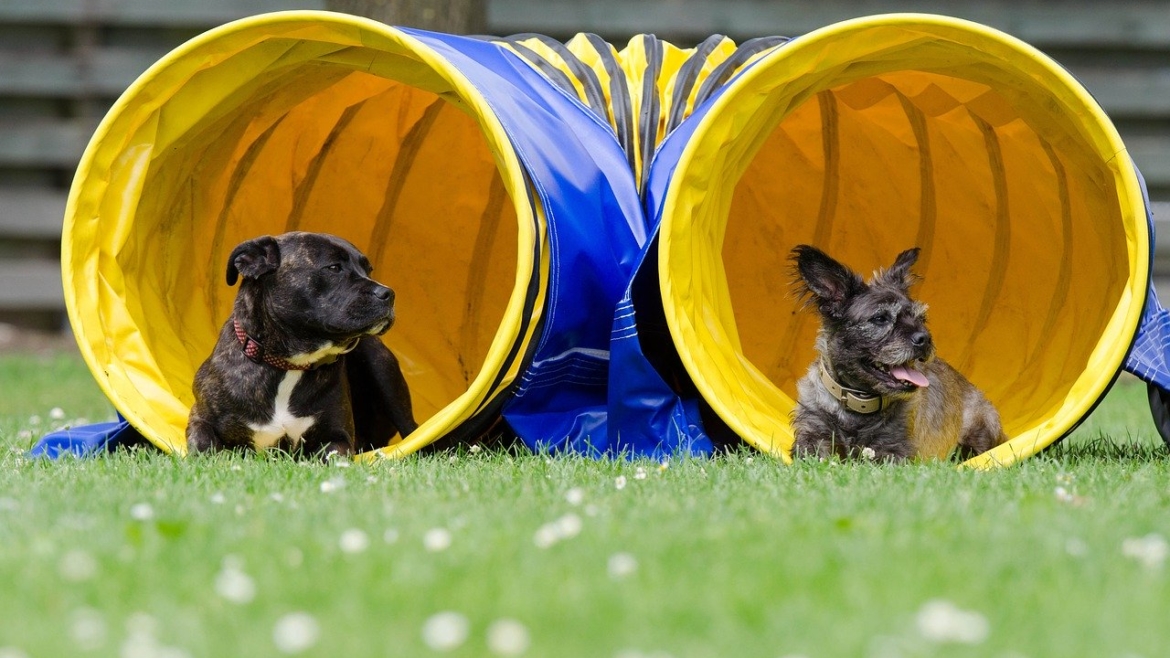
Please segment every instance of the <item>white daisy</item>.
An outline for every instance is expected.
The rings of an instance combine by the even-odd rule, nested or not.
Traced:
[[[515,619],[499,619],[492,623],[487,629],[487,644],[490,651],[498,656],[518,656],[524,654],[530,646],[530,639],[528,630],[525,625]]]
[[[450,651],[459,647],[467,640],[470,629],[470,623],[464,614],[452,611],[444,611],[431,616],[424,622],[421,633],[424,643],[434,651]]]
[[[320,627],[318,622],[311,614],[304,612],[293,612],[285,615],[278,619],[273,630],[273,640],[276,647],[280,652],[287,654],[294,654],[304,652],[316,644],[320,636]]]

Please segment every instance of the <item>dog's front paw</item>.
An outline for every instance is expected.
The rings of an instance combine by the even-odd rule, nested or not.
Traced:
[[[192,454],[216,451],[221,447],[221,443],[210,425],[202,420],[191,418],[186,429],[187,449],[188,453]]]
[[[326,445],[322,452],[322,459],[327,462],[331,462],[337,460],[348,461],[354,454],[354,450],[350,442],[346,441],[335,441]]]
[[[862,446],[855,449],[851,452],[850,457],[864,461],[870,461],[882,463],[902,463],[907,461],[912,457],[908,445],[878,445],[876,446]]]

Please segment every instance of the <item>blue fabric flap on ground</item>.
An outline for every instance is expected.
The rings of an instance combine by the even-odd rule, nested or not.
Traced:
[[[118,420],[58,430],[45,435],[38,441],[28,453],[28,457],[56,459],[64,456],[81,457],[88,457],[110,450],[119,445],[139,440],[139,435],[129,423],[119,415]]]

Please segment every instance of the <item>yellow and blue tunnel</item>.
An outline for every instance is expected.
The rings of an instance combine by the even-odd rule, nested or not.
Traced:
[[[1155,414],[1165,407],[1169,322],[1150,286],[1152,225],[1141,177],[1107,116],[1086,90],[1058,64],[1025,43],[987,27],[946,17],[901,14],[849,20],[794,39],[766,37],[738,44],[718,34],[689,49],[640,34],[620,49],[591,34],[561,42],[538,35],[474,38],[427,33],[324,12],[285,12],[246,19],[205,33],[163,58],[128,89],[99,126],[78,168],[66,212],[62,256],[67,309],[82,355],[123,420],[47,435],[34,453],[89,452],[136,433],[165,451],[182,453],[194,372],[210,351],[235,293],[222,282],[228,252],[244,239],[296,229],[335,233],[369,255],[377,278],[397,290],[399,323],[383,339],[401,360],[421,427],[367,457],[392,458],[497,432],[501,421],[531,448],[605,455],[706,454],[735,441],[789,460],[796,382],[812,361],[816,322],[793,297],[787,255],[795,244],[814,243],[861,272],[877,268],[911,245],[921,247],[919,296],[928,303],[938,352],[982,389],[998,408],[1011,441],[971,461],[979,467],[1009,464],[1059,441],[1091,411],[1124,367],[1151,383]]]

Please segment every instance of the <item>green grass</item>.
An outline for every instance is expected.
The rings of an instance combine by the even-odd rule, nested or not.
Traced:
[[[501,619],[517,620],[529,633],[527,656],[1160,656],[1170,644],[1170,582],[1153,539],[1146,545],[1151,565],[1129,555],[1143,536],[1170,537],[1170,468],[1145,406],[1144,387],[1124,379],[1073,437],[1043,455],[997,472],[961,472],[946,464],[898,465],[807,463],[789,467],[750,452],[712,460],[675,460],[668,464],[464,453],[348,467],[253,457],[182,460],[139,449],[83,461],[28,461],[22,453],[49,423],[49,409],[60,406],[68,418],[103,420],[112,412],[76,357],[0,357],[0,642],[0,656],[281,656],[273,637],[279,620],[290,612],[307,611],[320,627],[305,656],[439,656],[422,638],[425,622],[441,611],[456,611],[469,622],[469,635],[449,656],[489,656],[488,626]],[[926,624],[931,600],[968,612],[954,632],[973,642],[945,641],[947,627]],[[231,575],[255,588],[248,602],[233,602],[217,591],[217,577],[230,595]],[[572,535],[576,518],[580,533],[549,542],[540,528],[559,519]],[[424,538],[435,528],[449,532],[450,548],[428,551]],[[622,575],[609,573],[614,555],[631,555],[637,567]]]

